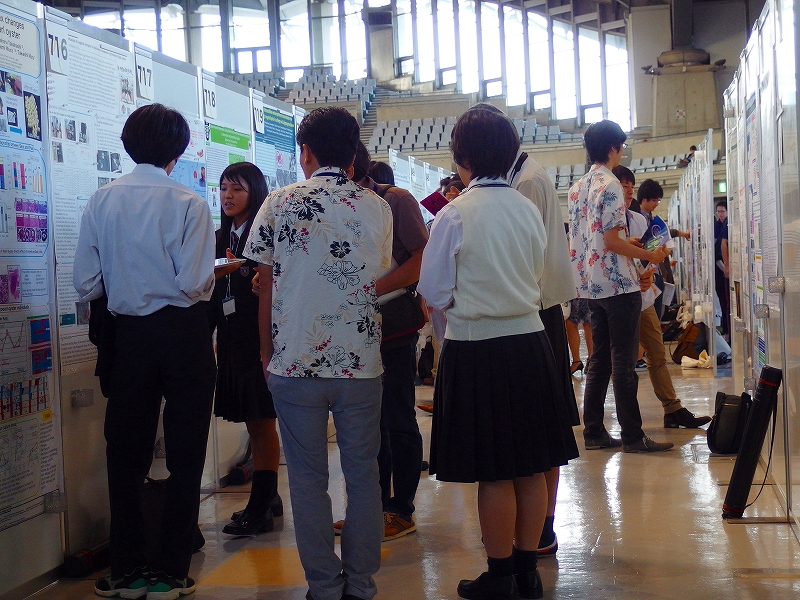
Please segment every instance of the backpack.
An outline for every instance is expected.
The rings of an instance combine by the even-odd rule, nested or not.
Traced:
[[[672,358],[675,363],[681,365],[681,359],[685,356],[694,359],[698,359],[701,352],[707,349],[706,327],[704,323],[696,323],[690,322],[678,340],[677,346],[672,354]]]
[[[715,412],[707,431],[707,440],[709,448],[713,453],[722,454],[737,454],[742,441],[749,413],[752,403],[751,397],[746,393],[742,393],[741,396],[726,394],[722,392],[717,392],[715,402]]]

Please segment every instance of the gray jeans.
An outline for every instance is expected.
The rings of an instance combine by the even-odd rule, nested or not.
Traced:
[[[369,600],[378,592],[372,576],[380,568],[380,549],[384,532],[377,460],[380,444],[381,378],[360,379],[287,378],[271,374],[268,379],[280,427],[287,468],[297,547],[311,593],[315,600],[339,600],[345,593]],[[328,411],[333,414],[347,494],[347,508],[341,538],[341,559],[335,554],[332,507],[328,489],[329,482],[327,436]]]

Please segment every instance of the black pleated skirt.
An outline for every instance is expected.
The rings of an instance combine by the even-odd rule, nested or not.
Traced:
[[[554,376],[560,376],[564,392],[564,398],[572,426],[577,426],[581,424],[580,415],[574,390],[570,371],[571,361],[562,309],[560,304],[538,312],[544,325],[554,355],[556,370]]]
[[[578,452],[564,395],[564,386],[546,335],[543,331],[478,341],[445,340],[441,353],[435,386],[430,461],[430,472],[442,481],[465,482],[509,480],[548,471],[577,457]]]
[[[214,411],[215,415],[231,422],[245,422],[268,418],[276,418],[272,397],[267,386],[260,357],[258,341],[258,331],[254,320],[252,320],[253,331],[245,330],[238,321],[222,316],[217,328],[217,358],[218,364]]]

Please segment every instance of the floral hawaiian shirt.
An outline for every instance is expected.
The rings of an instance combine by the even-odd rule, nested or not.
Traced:
[[[273,267],[272,330],[274,353],[268,370],[283,377],[372,378],[379,376],[383,371],[380,355],[381,332],[375,285],[379,271],[390,267],[392,251],[392,215],[388,204],[374,193],[355,184],[338,168],[328,167],[318,170],[307,180],[274,191],[266,199],[254,221],[244,255],[256,261]]]
[[[625,238],[628,234],[623,190],[617,178],[605,166],[593,165],[587,174],[570,188],[568,202],[570,255],[578,288],[579,297],[591,299],[604,298],[639,291],[639,279],[632,259],[605,249],[604,232],[622,226]]]

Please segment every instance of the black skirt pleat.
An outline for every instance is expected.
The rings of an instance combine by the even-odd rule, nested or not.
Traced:
[[[477,341],[444,340],[435,386],[430,462],[430,472],[443,481],[464,482],[508,480],[547,471],[579,456],[564,395],[564,386],[557,374],[552,351],[544,331]]]
[[[577,426],[581,424],[580,415],[574,390],[570,370],[571,362],[562,308],[560,304],[543,310],[539,313],[552,348],[556,367],[556,374],[560,374],[566,405],[572,426]]]

